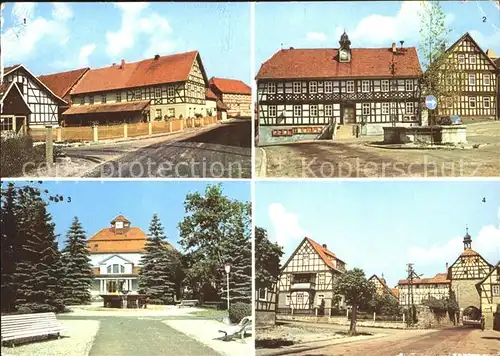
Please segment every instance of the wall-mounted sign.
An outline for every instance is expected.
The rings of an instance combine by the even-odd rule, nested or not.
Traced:
[[[273,137],[286,136],[291,136],[299,134],[321,134],[323,129],[322,127],[293,127],[295,128],[280,129],[274,130],[272,131],[272,135]]]
[[[272,135],[273,137],[286,136],[293,136],[293,129],[277,129],[279,130],[274,130],[272,131]]]

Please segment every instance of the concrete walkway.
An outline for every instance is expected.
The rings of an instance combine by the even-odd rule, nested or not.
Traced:
[[[164,320],[163,323],[192,338],[218,352],[219,354],[227,356],[254,356],[254,337],[247,337],[242,340],[237,338],[231,341],[223,341],[219,339],[224,335],[217,330],[227,327],[227,325],[218,321],[212,320]]]

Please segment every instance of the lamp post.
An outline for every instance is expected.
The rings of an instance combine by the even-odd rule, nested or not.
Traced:
[[[229,312],[230,301],[229,284],[229,275],[231,267],[229,263],[226,263],[225,266],[225,270],[227,278],[227,308]]]

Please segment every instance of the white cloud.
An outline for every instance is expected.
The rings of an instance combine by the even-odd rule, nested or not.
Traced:
[[[89,62],[88,58],[93,52],[96,48],[97,47],[96,45],[92,43],[93,44],[88,44],[84,46],[80,49],[79,58],[79,67],[85,67],[89,66]]]
[[[2,39],[4,59],[11,64],[15,62],[21,62],[36,54],[36,47],[42,41],[49,41],[62,46],[69,42],[69,30],[66,21],[72,17],[72,11],[69,5],[61,4],[53,4],[54,8],[51,18],[35,17],[36,3],[15,3],[12,10],[12,15],[14,18],[14,25],[3,30]]]
[[[500,29],[498,30],[493,32],[491,35],[487,36],[476,30],[470,30],[469,32],[472,37],[476,40],[481,48],[485,51],[490,48],[494,48],[497,47],[500,42]]]
[[[118,3],[114,5],[119,8],[122,12],[121,26],[119,30],[106,33],[107,45],[107,52],[109,56],[114,57],[118,56],[128,49],[133,48],[136,42],[141,38],[149,44],[144,54],[145,57],[151,57],[155,54],[163,54],[172,51],[176,43],[167,37],[172,33],[172,28],[166,19],[157,13],[153,12],[147,15],[141,16],[150,4],[146,3]]]
[[[408,253],[410,261],[417,263],[422,266],[428,265],[441,264],[446,260],[451,265],[463,250],[463,237],[457,237],[450,240],[445,245],[437,245],[427,248],[418,247],[414,246],[409,249]],[[500,226],[487,225],[481,228],[477,236],[472,236],[472,249],[479,253],[491,263],[496,263],[500,252]]]
[[[287,247],[289,245],[293,245],[296,240],[306,237],[308,234],[300,225],[298,215],[291,212],[287,212],[284,206],[279,203],[271,203],[268,209],[270,219],[273,227],[274,233],[272,236],[274,236],[279,245]]]
[[[307,39],[313,41],[326,41],[327,37],[328,36],[324,33],[320,32],[308,32],[306,36]]]

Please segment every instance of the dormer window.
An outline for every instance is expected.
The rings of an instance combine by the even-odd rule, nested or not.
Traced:
[[[124,226],[122,221],[117,221],[115,224],[115,228],[118,229],[122,229]]]

